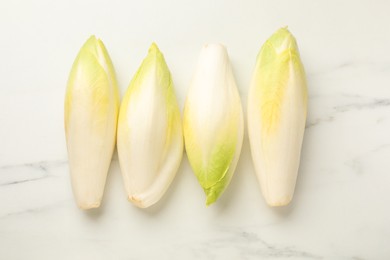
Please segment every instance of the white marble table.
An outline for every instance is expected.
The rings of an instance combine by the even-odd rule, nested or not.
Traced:
[[[26,1],[17,0],[0,2],[0,259],[322,259],[390,259],[390,15],[390,2],[386,1],[180,1],[136,1],[125,3],[117,1],[52,1],[48,0]],[[145,55],[151,42],[155,40],[164,53],[173,76],[179,103],[182,108],[191,76],[201,47],[206,42],[222,42],[228,47],[245,110],[248,88],[257,53],[261,45],[276,30],[286,24],[298,40],[309,83],[309,112],[295,197],[291,205],[284,208],[270,208],[265,205],[254,172],[246,135],[241,157],[231,185],[216,204],[206,208],[204,204],[205,197],[192,172],[185,156],[176,178],[162,201],[150,209],[140,210],[127,201],[119,170],[117,155],[113,158],[102,207],[88,212],[81,211],[75,205],[71,192],[63,127],[63,101],[68,74],[78,50],[90,34],[95,34],[105,42],[116,68],[122,94]]]

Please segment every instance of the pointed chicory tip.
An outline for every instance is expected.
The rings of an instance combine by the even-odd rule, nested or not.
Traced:
[[[282,27],[275,32],[274,35],[280,35],[280,37],[285,37],[292,36],[291,32],[289,31],[288,26],[284,26],[286,27]]]
[[[222,64],[226,64],[228,62],[229,56],[228,58],[228,53],[226,48],[223,44],[217,43],[208,43],[203,46],[200,56],[201,66],[207,66],[205,67],[211,66],[210,64],[218,63],[222,62]]]
[[[206,206],[209,206],[215,202],[216,202],[216,201],[218,198],[217,194],[214,192],[213,191],[209,192],[206,191],[207,198],[206,199]]]
[[[84,54],[87,53],[91,53],[96,55],[97,57],[99,53],[98,49],[102,49],[101,46],[103,44],[100,39],[98,39],[95,35],[91,35],[84,44],[79,52]],[[104,47],[103,48],[104,50]]]
[[[158,47],[158,45],[154,42],[153,41],[150,47],[148,52],[151,53],[161,53],[161,52]]]
[[[227,184],[225,181],[221,181],[223,182],[218,182],[217,184],[213,186],[208,188],[204,188],[204,191],[206,195],[206,206],[208,206],[212,204],[217,201],[222,194]]]
[[[91,35],[85,43],[83,47],[83,49],[95,54],[98,58],[102,53],[106,53],[107,52],[104,44],[102,40],[94,35]]]
[[[226,46],[220,43],[208,43],[203,46],[203,52],[210,53],[214,53],[216,55],[227,55],[227,50]]]
[[[277,52],[281,52],[289,48],[292,49],[298,49],[297,44],[295,38],[288,29],[287,26],[283,27],[278,30],[269,38],[267,42],[272,45]]]
[[[152,61],[152,63],[156,63],[158,64],[165,63],[164,55],[163,54],[160,50],[158,46],[155,42],[152,42],[152,43],[149,48],[147,58],[150,61]]]
[[[226,46],[224,44],[220,43],[209,43],[207,44],[206,44],[202,47],[207,48],[215,48],[226,49]]]
[[[84,47],[91,48],[93,48],[95,45],[96,47],[96,45],[98,41],[97,37],[95,35],[91,35],[87,40],[84,45]]]
[[[88,40],[95,40],[96,42],[97,38],[93,33],[89,38]]]

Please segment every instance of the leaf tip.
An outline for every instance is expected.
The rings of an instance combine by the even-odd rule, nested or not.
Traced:
[[[147,52],[152,53],[161,53],[160,49],[159,49],[157,44],[154,42],[153,41],[150,47],[149,46],[149,51]]]

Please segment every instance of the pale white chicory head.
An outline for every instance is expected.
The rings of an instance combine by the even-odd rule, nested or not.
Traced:
[[[189,161],[195,174],[207,197],[206,204],[209,205],[215,202],[224,191],[229,184],[235,170],[240,153],[243,139],[243,115],[239,93],[235,81],[226,48],[222,45],[218,44],[208,44],[202,49],[197,67],[190,86],[185,104],[183,124],[186,150]]]

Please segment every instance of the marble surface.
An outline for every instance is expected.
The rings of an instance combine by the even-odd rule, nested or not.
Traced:
[[[52,1],[46,0],[28,1],[17,0],[0,2],[0,60],[0,259],[355,259],[390,259],[390,51],[390,2],[384,1],[187,1]],[[71,193],[63,125],[63,101],[68,74],[77,52],[89,35],[94,34],[103,39],[115,65],[122,94],[146,53],[151,42],[156,41],[164,54],[172,73],[181,109],[201,45],[210,42],[223,42],[228,48],[245,110],[248,88],[257,53],[263,42],[276,30],[286,24],[298,40],[309,83],[309,111],[295,198],[290,206],[282,208],[270,208],[265,205],[254,172],[246,134],[240,160],[231,184],[217,203],[207,209],[204,204],[205,197],[192,172],[185,156],[176,178],[164,198],[154,207],[144,210],[139,209],[127,202],[116,155],[113,159],[101,209],[84,212],[76,207]]]

